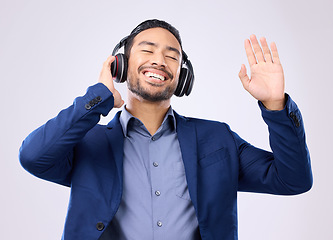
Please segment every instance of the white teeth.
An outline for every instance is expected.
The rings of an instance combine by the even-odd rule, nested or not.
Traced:
[[[165,80],[165,77],[161,75],[147,71],[146,73],[145,71],[145,74],[146,76],[155,78],[160,80],[163,81]]]

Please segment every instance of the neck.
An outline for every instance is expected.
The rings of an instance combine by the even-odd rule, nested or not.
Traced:
[[[161,125],[168,110],[170,106],[170,99],[164,101],[158,102],[150,102],[145,100],[140,97],[133,94],[132,92],[128,91],[128,101],[126,107],[127,111],[129,111],[132,115],[140,120],[145,126],[151,135],[154,135]]]

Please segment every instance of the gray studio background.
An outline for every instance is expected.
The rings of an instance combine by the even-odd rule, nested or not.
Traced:
[[[241,64],[247,62],[243,45],[244,39],[255,33],[258,37],[266,35],[268,42],[276,41],[286,78],[286,90],[297,103],[303,114],[306,130],[308,146],[311,154],[314,177],[314,186],[310,192],[297,196],[287,197],[258,194],[239,193],[239,238],[243,240],[272,240],[291,239],[296,240],[333,239],[332,215],[333,189],[332,185],[333,163],[331,138],[332,132],[332,102],[333,4],[331,0],[301,1],[286,0],[190,1],[88,1],[0,0],[0,78],[1,82],[0,187],[0,239],[12,239],[47,240],[60,239],[65,219],[70,189],[35,178],[23,170],[18,161],[18,150],[23,139],[33,130],[54,116],[62,109],[70,105],[74,98],[85,93],[87,87],[96,83],[103,62],[121,38],[127,35],[138,23],[149,18],[158,18],[168,21],[180,30],[185,50],[194,66],[196,80],[193,92],[189,97],[173,98],[172,103],[175,110],[182,115],[225,121],[242,137],[257,147],[269,149],[267,128],[261,118],[257,103],[242,87],[238,75]],[[112,119],[115,109],[100,122],[105,124]],[[126,100],[126,84],[117,86]]]

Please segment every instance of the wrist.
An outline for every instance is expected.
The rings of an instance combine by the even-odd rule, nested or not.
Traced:
[[[267,110],[274,111],[279,111],[284,109],[286,101],[286,97],[284,96],[283,98],[279,100],[267,101],[262,101],[262,103]]]

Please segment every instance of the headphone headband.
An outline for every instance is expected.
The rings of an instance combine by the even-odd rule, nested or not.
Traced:
[[[116,56],[115,55],[121,47],[122,47],[126,44],[127,40],[129,37],[130,36],[127,36],[122,39],[120,41],[115,47],[112,52],[112,56]]]

